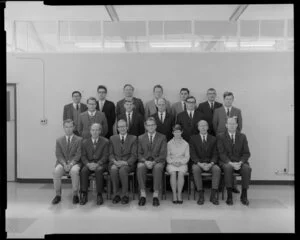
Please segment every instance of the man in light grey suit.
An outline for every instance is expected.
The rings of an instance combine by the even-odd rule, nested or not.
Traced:
[[[82,139],[87,139],[91,137],[90,130],[90,126],[94,123],[100,123],[102,127],[101,136],[105,137],[108,131],[108,128],[107,119],[104,113],[97,110],[96,109],[97,101],[94,97],[90,97],[87,101],[88,111],[85,112],[80,114],[79,119],[79,124],[78,128],[79,134],[84,138]]]
[[[147,102],[145,106],[145,119],[149,119],[147,118],[153,115],[157,112],[158,112],[157,102],[158,100],[159,99],[163,97],[163,87],[160,85],[155,85],[153,89],[153,91],[154,99],[150,101]],[[171,113],[171,105],[169,101],[167,99],[166,102],[166,110],[170,115]]]
[[[187,97],[188,97],[190,92],[188,88],[181,88],[180,93],[180,99],[181,101],[174,103],[171,108],[172,113],[175,118],[175,122],[177,118],[177,115],[181,112],[186,111],[186,102],[185,102]]]
[[[146,176],[147,172],[151,171],[153,176],[153,186],[154,190],[153,197],[153,206],[159,206],[159,201],[158,197],[160,186],[161,188],[163,170],[165,165],[167,154],[167,143],[166,136],[156,131],[156,121],[154,117],[149,117],[145,122],[145,126],[147,133],[143,134],[138,137],[138,157],[137,174],[137,178],[141,194],[139,201],[139,206],[144,206],[146,202],[146,189],[145,191]]]
[[[81,165],[80,159],[81,155],[81,142],[82,138],[77,136],[73,133],[74,127],[74,123],[72,119],[68,119],[63,122],[64,131],[66,135],[61,137],[56,140],[56,157],[57,159],[53,173],[53,177],[54,187],[56,194],[55,198],[52,200],[52,204],[58,204],[61,200],[61,178],[65,173],[69,173],[71,177],[72,182],[73,198],[73,205],[79,202],[78,192],[79,184],[79,173]]]
[[[228,117],[229,118],[235,118],[237,122],[238,126],[237,127],[237,131],[241,132],[242,128],[242,117],[241,110],[237,108],[232,106],[233,101],[234,97],[232,92],[227,92],[227,91],[223,94],[224,102],[224,106],[218,108],[214,110],[213,119],[213,125],[214,131],[216,135],[217,136],[227,131],[226,125]],[[233,177],[233,188],[232,192],[236,193],[240,193],[240,192],[237,188],[237,184],[236,179],[237,178]]]
[[[219,108],[215,109],[213,116],[213,127],[216,134],[217,135],[226,132],[226,127],[227,119],[230,117],[236,118],[238,125],[238,126],[237,130],[241,132],[242,128],[242,117],[241,110],[238,108],[232,106],[233,101],[234,97],[232,92],[226,92],[223,94],[224,102],[224,106]]]
[[[114,197],[111,203],[115,204],[121,201],[122,204],[126,204],[129,202],[128,185],[128,174],[136,170],[137,152],[137,137],[133,135],[127,134],[128,126],[127,122],[123,119],[120,119],[117,123],[119,134],[110,137],[109,154],[109,169],[111,177]],[[120,181],[122,186],[122,198],[120,197],[119,192],[119,187]]]

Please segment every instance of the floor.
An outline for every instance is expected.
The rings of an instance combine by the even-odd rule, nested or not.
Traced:
[[[52,205],[51,202],[54,196],[53,184],[33,184],[8,182],[7,187],[6,229],[8,238],[44,238],[44,234],[61,233],[295,233],[295,225],[294,186],[255,185],[250,187],[248,192],[249,206],[245,206],[240,203],[239,194],[234,194],[234,206],[227,206],[225,200],[220,200],[220,205],[216,206],[209,202],[209,190],[205,190],[205,204],[201,206],[197,205],[192,193],[190,200],[187,200],[187,192],[184,193],[184,201],[182,205],[174,205],[171,201],[173,194],[167,193],[167,200],[160,200],[161,205],[157,207],[152,207],[152,197],[150,192],[147,196],[147,204],[143,207],[138,206],[137,197],[127,205],[113,204],[104,197],[105,203],[101,207],[95,204],[95,193],[90,191],[88,204],[84,205],[72,205],[71,184],[63,184],[62,202],[57,205]]]

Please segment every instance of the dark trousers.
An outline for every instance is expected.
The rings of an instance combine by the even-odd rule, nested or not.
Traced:
[[[114,196],[119,195],[119,185],[121,181],[122,190],[121,193],[122,196],[128,196],[128,174],[133,171],[135,166],[122,166],[119,168],[110,167],[110,173],[112,184],[113,190],[113,194]]]
[[[80,176],[80,188],[81,192],[86,192],[88,191],[88,187],[89,175],[95,172],[96,185],[97,193],[102,193],[103,191],[104,180],[103,173],[105,170],[105,168],[103,167],[99,167],[94,171],[89,170],[87,166],[85,166],[81,169]]]
[[[203,190],[203,185],[201,172],[205,172],[199,165],[195,164],[193,164],[192,169],[194,179],[196,187],[197,187],[197,191]],[[207,172],[212,173],[212,189],[218,189],[220,180],[221,173],[221,169],[217,165],[213,165]]]
[[[149,170],[144,163],[138,163],[137,168],[137,177],[138,183],[140,190],[145,190],[146,176],[147,172],[153,171],[152,172],[153,178],[153,187],[154,191],[159,191],[160,187],[161,187],[163,170],[164,170],[164,163],[156,163],[153,167],[153,168]]]
[[[241,182],[242,188],[243,189],[248,189],[251,177],[251,172],[252,170],[248,163],[242,163],[241,168],[238,170],[234,170],[232,166],[228,163],[224,164],[224,162],[221,166],[222,169],[224,173],[225,183],[226,188],[232,188],[233,184],[233,173],[236,172],[240,174],[242,179],[242,184]]]

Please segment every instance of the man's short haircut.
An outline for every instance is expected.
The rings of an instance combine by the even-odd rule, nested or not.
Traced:
[[[91,131],[92,126],[96,125],[99,126],[99,129],[102,130],[102,125],[99,123],[93,123],[92,125],[91,123],[90,129]]]
[[[100,89],[104,89],[107,94],[107,88],[103,85],[99,85],[97,89],[97,93],[99,90]]]
[[[118,120],[117,123],[117,128],[119,126],[119,122],[125,122],[126,126],[127,127],[128,127],[128,123],[127,120],[126,120],[122,118]]]
[[[179,124],[175,124],[172,128],[172,130],[173,132],[177,130],[182,131],[183,131],[183,129],[181,125]]]
[[[157,102],[157,104],[159,100],[163,100],[166,105],[166,99],[162,97],[158,99]]]
[[[159,85],[155,85],[153,88],[153,93],[155,90],[155,88],[160,88],[162,91],[163,93],[163,87],[162,86],[158,84]]]
[[[63,126],[67,123],[72,123],[74,127],[74,121],[71,119],[67,119],[63,121]]]
[[[234,99],[234,96],[232,92],[226,91],[227,92],[224,92],[223,96],[224,100],[227,96],[232,96]]]
[[[190,96],[188,97],[187,97],[185,101],[187,102],[189,99],[194,99],[196,103],[196,98],[194,96]]]
[[[180,93],[183,91],[187,91],[189,95],[190,93],[190,92],[188,88],[181,88]]]
[[[132,88],[133,92],[134,91],[134,87],[130,84],[125,84],[123,88],[123,90],[128,86]]]
[[[95,101],[96,104],[97,101],[95,97],[89,97],[87,100],[87,105],[90,100]]]
[[[209,88],[207,91],[207,92],[212,91],[216,92],[217,91],[213,88]]]
[[[207,126],[209,126],[207,121],[203,119],[198,121],[197,125],[198,127],[201,121],[202,121],[206,122]]]
[[[232,119],[235,120],[236,125],[237,123],[237,118],[235,117],[228,117],[226,123],[228,123],[228,121]]]
[[[148,117],[144,123],[146,126],[148,121],[153,121],[155,124],[156,126],[156,121],[154,117]]]
[[[72,98],[73,96],[73,95],[77,93],[78,94],[79,94],[81,98],[81,93],[78,91],[73,91],[72,94]]]

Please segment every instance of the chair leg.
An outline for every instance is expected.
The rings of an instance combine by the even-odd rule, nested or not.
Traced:
[[[164,200],[166,200],[166,174],[164,174],[164,179],[163,183],[164,187]]]
[[[187,179],[188,181],[188,200],[190,200],[190,192],[191,194],[190,189],[190,181],[189,174],[187,178],[189,179]]]

